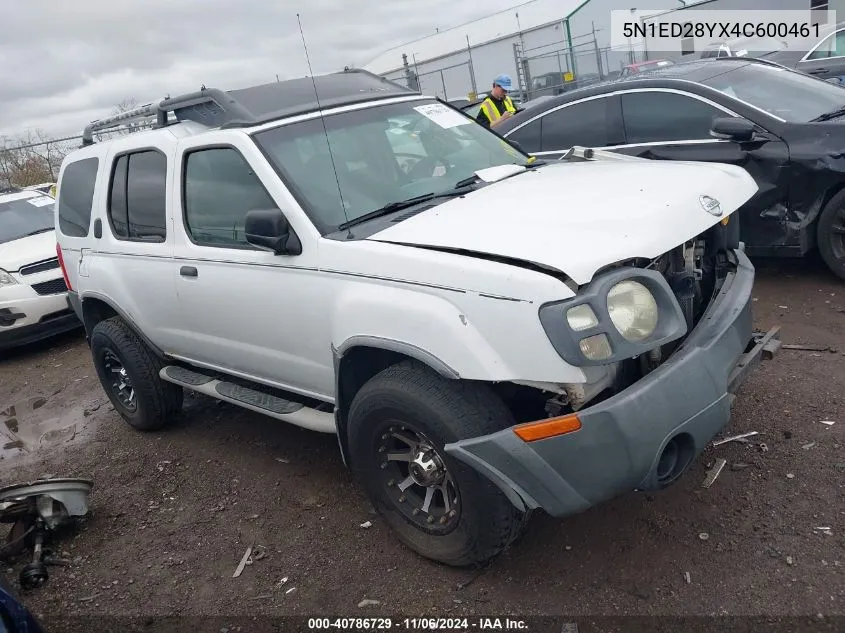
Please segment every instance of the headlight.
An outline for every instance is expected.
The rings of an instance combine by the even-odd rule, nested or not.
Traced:
[[[682,337],[688,330],[686,318],[674,293],[664,276],[656,270],[627,267],[617,267],[597,276],[587,285],[579,288],[575,297],[546,303],[539,308],[538,315],[545,331],[558,354],[571,365],[581,367],[605,365],[630,359]]]
[[[7,286],[16,285],[18,282],[8,273],[0,268],[0,288]]]
[[[607,310],[614,325],[621,335],[628,341],[642,341],[652,335],[657,327],[658,312],[657,303],[648,288],[637,281],[628,280],[620,282],[611,288],[607,295]]]
[[[653,334],[657,326],[659,312],[657,303],[651,292],[641,283],[631,280],[627,280],[614,285],[607,294],[607,303],[609,315],[615,327],[626,340],[633,341],[642,341]]]

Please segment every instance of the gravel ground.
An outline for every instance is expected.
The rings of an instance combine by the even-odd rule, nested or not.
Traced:
[[[378,518],[342,464],[335,438],[301,430],[204,397],[187,397],[182,419],[164,433],[137,434],[112,410],[99,385],[82,334],[69,334],[0,359],[0,413],[15,404],[21,436],[37,424],[32,441],[52,428],[49,445],[28,453],[0,436],[7,448],[0,453],[0,481],[5,485],[46,474],[93,478],[92,513],[85,525],[58,545],[74,564],[52,568],[47,586],[21,596],[34,613],[47,618],[55,614],[134,616],[396,615],[423,616],[531,615],[610,616],[630,615],[845,616],[845,286],[814,261],[758,262],[755,314],[759,330],[780,324],[782,342],[835,349],[826,351],[782,350],[774,361],[764,362],[739,392],[729,433],[760,432],[748,444],[730,443],[709,449],[677,485],[659,494],[629,494],[566,520],[535,516],[525,537],[483,572],[449,569],[422,559],[400,545]],[[701,488],[708,465],[721,456],[729,462],[712,488]],[[239,578],[231,576],[249,546],[260,552]],[[21,563],[0,570],[16,589]],[[379,601],[377,605],[358,607],[364,599]]]

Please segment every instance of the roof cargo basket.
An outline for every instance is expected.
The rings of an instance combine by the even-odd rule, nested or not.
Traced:
[[[316,111],[320,108],[333,108],[373,100],[421,94],[416,91],[366,70],[347,67],[341,72],[281,81],[230,91],[202,87],[199,91],[175,97],[170,97],[109,117],[91,122],[83,132],[82,146],[92,145],[94,133],[119,128],[133,122],[151,120],[150,125],[155,128],[166,126],[174,122],[191,121],[210,127],[229,128],[253,126],[287,117]],[[176,121],[169,120],[171,112]]]

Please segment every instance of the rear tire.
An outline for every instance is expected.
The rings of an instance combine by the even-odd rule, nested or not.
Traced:
[[[348,430],[352,470],[365,489],[373,504],[404,544],[424,557],[452,566],[480,565],[496,557],[520,535],[527,517],[515,507],[496,486],[469,466],[453,458],[442,449],[445,444],[502,430],[514,424],[513,418],[501,400],[486,387],[443,378],[427,367],[411,360],[387,368],[367,382],[356,395],[350,407]],[[422,464],[437,464],[431,471],[434,483],[427,486],[418,483],[422,476],[416,463],[396,459],[400,454],[419,457]],[[427,505],[425,500],[431,487],[436,489]],[[416,449],[405,440],[420,441]],[[448,494],[449,504],[443,503]]]
[[[102,386],[118,413],[136,430],[151,431],[161,429],[181,410],[183,402],[183,388],[160,379],[159,372],[165,365],[133,331],[118,316],[100,322],[93,328],[90,338],[90,346],[95,367]]]
[[[833,197],[824,208],[819,218],[817,226],[817,242],[819,251],[824,261],[831,271],[841,279],[845,279],[845,189],[833,196]]]

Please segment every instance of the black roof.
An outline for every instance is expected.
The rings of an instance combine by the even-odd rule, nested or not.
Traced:
[[[199,91],[162,100],[160,103],[143,106],[135,116],[131,112],[90,123],[83,134],[83,145],[92,143],[94,132],[119,126],[134,118],[157,116],[157,126],[168,125],[168,114],[172,112],[178,121],[191,120],[208,126],[226,128],[252,126],[288,117],[317,111],[323,109],[400,96],[419,95],[419,92],[365,70],[347,68],[342,71],[313,77],[309,76],[228,91],[203,86]]]
[[[701,84],[714,77],[736,68],[751,65],[765,65],[785,68],[781,64],[756,58],[734,57],[699,59],[639,72],[628,76],[603,81],[565,92],[539,104],[546,109],[569,102],[619,89],[629,88],[670,87],[680,81]],[[502,134],[523,123],[526,116],[533,113],[523,111],[499,125],[497,131]]]

